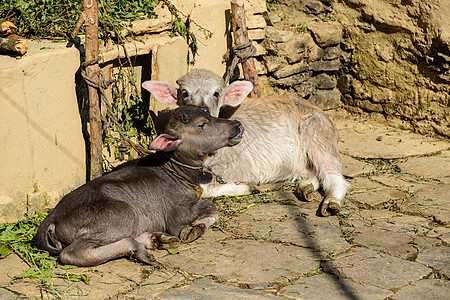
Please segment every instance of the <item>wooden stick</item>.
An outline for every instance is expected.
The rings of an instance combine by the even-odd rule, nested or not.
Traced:
[[[231,0],[232,25],[232,29],[234,34],[234,42],[236,46],[249,42],[248,34],[246,24],[244,4],[244,0]],[[253,58],[249,58],[242,63],[243,74],[245,79],[253,83],[253,89],[250,95],[253,98],[260,97],[260,89],[258,80],[258,76],[256,70]]]
[[[89,175],[91,180],[101,176],[102,174],[102,133],[100,109],[99,96],[98,88],[88,85],[89,100],[90,138],[90,154]],[[72,34],[72,38],[76,36],[82,24],[84,23],[86,27],[86,40],[85,44],[86,52],[86,62],[87,62],[97,59],[99,53],[98,30],[98,0],[83,0],[84,10],[78,21]],[[94,82],[99,83],[99,73],[100,69],[97,61],[97,63],[86,66],[86,76]]]
[[[27,52],[28,48],[28,43],[26,39],[24,38],[14,34],[10,34],[5,38],[0,38],[0,51],[9,51],[17,53],[20,55],[23,55]]]

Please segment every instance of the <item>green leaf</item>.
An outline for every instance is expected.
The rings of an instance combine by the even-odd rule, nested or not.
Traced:
[[[9,247],[5,245],[1,245],[0,248],[0,259],[2,259],[6,257],[13,252]]]
[[[167,249],[168,253],[172,255],[174,255],[179,253],[179,250],[177,248],[173,248],[171,249]]]

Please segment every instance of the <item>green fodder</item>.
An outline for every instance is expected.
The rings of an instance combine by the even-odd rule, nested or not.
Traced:
[[[16,33],[26,38],[67,39],[68,34],[72,32],[83,10],[83,1],[77,0],[2,0],[0,3],[0,19],[8,20],[14,23],[18,28]],[[132,21],[147,18],[151,18],[155,16],[154,9],[160,1],[148,0],[99,0],[99,38],[102,40],[107,40],[113,30],[113,25],[120,28],[122,21]],[[85,33],[82,27],[80,34]],[[108,16],[111,21],[108,21]]]

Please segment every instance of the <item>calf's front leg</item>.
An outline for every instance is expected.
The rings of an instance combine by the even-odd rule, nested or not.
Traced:
[[[218,221],[219,217],[218,212],[216,206],[212,202],[208,200],[202,199],[197,204],[195,208],[198,211],[197,216],[191,224],[187,225],[182,228],[179,236],[181,241],[185,243],[191,242],[197,239],[204,234],[207,229],[216,222]]]

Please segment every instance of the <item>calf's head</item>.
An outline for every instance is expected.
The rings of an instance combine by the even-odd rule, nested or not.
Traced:
[[[184,105],[172,111],[163,133],[154,139],[149,148],[159,151],[173,152],[174,158],[185,163],[196,165],[200,165],[203,161],[205,156],[223,147],[236,145],[242,138],[244,129],[240,122],[233,120],[222,119],[213,117],[202,109],[198,107],[190,105]]]
[[[178,89],[166,82],[160,81],[147,81],[142,84],[143,88],[149,91],[156,99],[165,104],[192,105],[206,109],[212,116],[218,117],[220,109],[223,105],[238,106],[251,91],[253,87],[252,83],[245,81],[236,81],[226,87],[222,78],[213,72],[203,69],[196,69],[186,74],[177,80]]]

